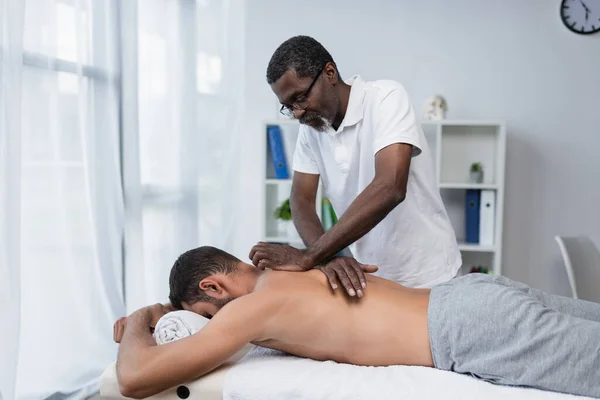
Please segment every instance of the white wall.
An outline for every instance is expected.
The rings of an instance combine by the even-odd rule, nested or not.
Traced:
[[[266,67],[271,54],[281,42],[293,35],[308,34],[321,41],[334,57],[344,78],[358,73],[366,79],[395,78],[406,86],[419,113],[425,98],[441,92],[449,102],[449,118],[503,118],[508,124],[504,250],[504,274],[554,293],[567,294],[568,287],[553,234],[590,234],[600,246],[600,108],[600,33],[587,37],[575,35],[563,27],[558,15],[560,0],[506,0],[502,1],[458,0],[321,1],[307,0],[298,3],[252,0],[247,3],[246,78],[247,133],[241,146],[245,150],[244,193],[248,193],[246,219],[241,221],[238,254],[247,256],[249,249],[260,237],[263,209],[260,182],[264,166],[256,160],[263,150],[259,140],[261,119],[276,117],[276,100],[265,80]]]

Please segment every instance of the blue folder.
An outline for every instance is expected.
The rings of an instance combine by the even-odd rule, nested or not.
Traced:
[[[465,234],[467,243],[479,243],[480,212],[480,202],[481,194],[480,190],[470,189],[466,190],[465,203]]]
[[[267,126],[268,141],[275,172],[275,177],[278,179],[288,179],[289,175],[281,133],[279,126],[275,125]]]

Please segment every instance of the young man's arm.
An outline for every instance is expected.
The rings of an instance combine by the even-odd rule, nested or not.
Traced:
[[[146,307],[129,316],[118,354],[117,365],[117,377],[122,395],[135,398],[144,398],[161,392],[169,388],[195,379],[215,369],[251,341],[262,340],[266,325],[273,314],[272,307],[275,303],[259,295],[251,294],[233,301],[221,309],[202,330],[191,336],[167,344],[157,345],[148,328],[152,318],[150,309]]]

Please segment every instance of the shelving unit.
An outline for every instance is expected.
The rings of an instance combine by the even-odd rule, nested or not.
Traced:
[[[504,181],[506,138],[506,127],[503,121],[459,120],[444,120],[440,121],[420,121],[433,155],[438,186],[454,229],[463,260],[463,273],[469,272],[472,266],[481,265],[488,267],[494,274],[501,274],[504,195]],[[274,218],[273,212],[290,194],[293,172],[291,168],[299,127],[298,121],[289,119],[276,119],[263,121],[264,159],[265,172],[263,185],[265,198],[263,240],[273,242],[286,243],[302,249],[303,244],[296,232]],[[492,245],[483,245],[465,242],[465,194],[468,189],[485,190],[494,190],[495,197],[494,241]],[[268,146],[267,129],[268,125],[277,125],[281,128],[290,179],[276,179]],[[482,183],[470,183],[469,178],[470,165],[475,162],[483,163],[484,179]],[[318,216],[321,220],[322,188],[320,184],[315,205]]]
[[[433,155],[438,186],[448,214],[454,228],[463,260],[462,273],[469,272],[472,266],[482,265],[487,267],[495,274],[502,274],[502,242],[505,174],[506,130],[505,123],[501,121],[467,120],[444,120],[440,121],[420,121]],[[475,243],[465,243],[465,196],[468,189],[483,190],[491,190],[495,192],[494,233],[493,245],[482,245]],[[468,180],[471,163],[479,162],[483,164],[484,178],[482,183],[473,183]]]

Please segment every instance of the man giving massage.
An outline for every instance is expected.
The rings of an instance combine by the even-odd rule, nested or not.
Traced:
[[[170,274],[170,299],[173,307],[192,311],[212,319],[197,334],[157,347],[149,328],[169,310],[159,304],[141,309],[115,324],[115,340],[120,343],[116,369],[122,395],[138,398],[149,396],[204,375],[217,367],[248,343],[280,350],[301,357],[367,366],[412,365],[433,367],[463,373],[498,384],[526,386],[545,390],[600,397],[600,304],[550,295],[500,276],[474,274],[458,277],[429,289],[413,289],[367,274],[367,289],[362,297],[349,296],[344,291],[331,289],[326,276],[318,268],[306,272],[262,271],[214,247],[202,247],[185,252],[175,263]]]

